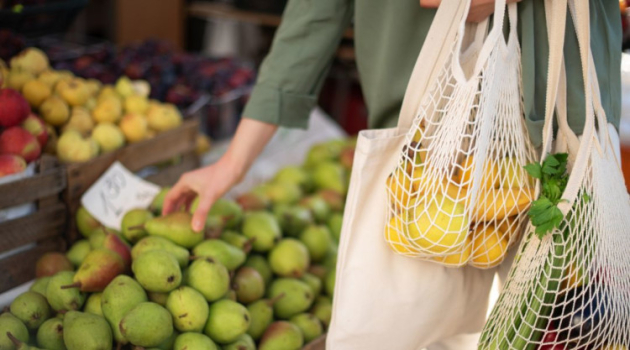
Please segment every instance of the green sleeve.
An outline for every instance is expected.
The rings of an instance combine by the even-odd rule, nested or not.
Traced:
[[[532,141],[538,147],[542,141],[542,129],[544,121],[548,58],[548,41],[543,0],[528,0],[519,3],[519,13],[523,75],[523,89],[525,114]],[[621,81],[620,75],[622,40],[621,18],[617,1],[590,0],[591,47],[596,68],[602,102],[608,121],[618,128],[621,114]],[[577,38],[571,16],[567,15],[567,25],[564,52],[567,77],[567,108],[569,125],[576,134],[581,134],[584,126],[585,114],[584,87]]]
[[[339,43],[352,18],[353,4],[352,0],[290,0],[285,10],[281,24],[276,34],[270,51],[261,66],[256,84],[243,113],[244,117],[282,126],[306,128],[309,114],[317,102],[317,97],[324,81]]]

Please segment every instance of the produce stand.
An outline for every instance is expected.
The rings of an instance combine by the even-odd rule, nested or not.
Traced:
[[[194,120],[184,121],[182,127],[159,134],[153,138],[136,144],[132,144],[114,152],[102,155],[85,163],[71,164],[67,165],[67,188],[63,195],[64,200],[68,207],[69,222],[68,241],[73,243],[78,237],[75,227],[76,223],[72,219],[80,206],[81,196],[115,161],[121,162],[125,167],[134,172],[142,171],[146,174],[146,179],[159,185],[165,186],[175,183],[180,175],[199,166],[199,159],[195,152],[198,122]]]
[[[46,155],[39,160],[37,173],[33,176],[16,181],[0,185],[0,209],[8,208],[25,203],[36,202],[37,210],[32,214],[0,223],[0,288],[0,293],[33,279],[35,275],[35,263],[42,254],[50,251],[61,250],[65,248],[64,238],[66,223],[66,206],[60,201],[60,194],[66,187],[66,180],[64,168],[58,164],[55,158]]]

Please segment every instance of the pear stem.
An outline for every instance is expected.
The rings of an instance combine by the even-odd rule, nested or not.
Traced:
[[[6,332],[7,337],[8,337],[13,344],[17,347],[19,347],[22,343],[22,341],[21,341],[14,336],[11,332]]]
[[[143,230],[145,227],[145,225],[143,224],[139,225],[138,225],[127,227],[128,230]]]
[[[68,285],[62,286],[59,288],[63,289],[80,288],[81,288],[82,285],[81,282],[75,282],[75,283]]]
[[[271,307],[272,306],[280,300],[285,296],[285,293],[282,293],[277,296],[267,301],[267,305]]]

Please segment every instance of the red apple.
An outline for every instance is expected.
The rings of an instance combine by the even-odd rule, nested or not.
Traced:
[[[27,165],[25,160],[19,156],[15,155],[0,155],[0,177],[6,176],[24,171]]]
[[[0,89],[0,126],[6,128],[18,125],[30,114],[31,110],[29,105],[22,95],[16,90],[6,88],[4,89]]]
[[[41,148],[36,138],[32,134],[20,127],[15,126],[5,130],[0,136],[0,154],[14,154],[23,157],[28,162],[30,162],[37,159],[41,152]]]
[[[48,132],[45,124],[43,120],[38,117],[32,113],[22,122],[22,127],[34,136],[35,136],[39,144],[42,148],[46,145],[48,138]]]

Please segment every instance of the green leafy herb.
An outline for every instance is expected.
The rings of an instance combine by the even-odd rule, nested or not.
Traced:
[[[535,163],[529,164],[524,167],[530,176],[541,181],[541,193],[539,198],[533,202],[528,214],[532,223],[536,228],[536,233],[541,239],[560,225],[564,216],[557,206],[562,201],[561,197],[566,187],[568,181],[567,166],[568,154],[562,153],[558,154],[548,155],[541,164]]]

